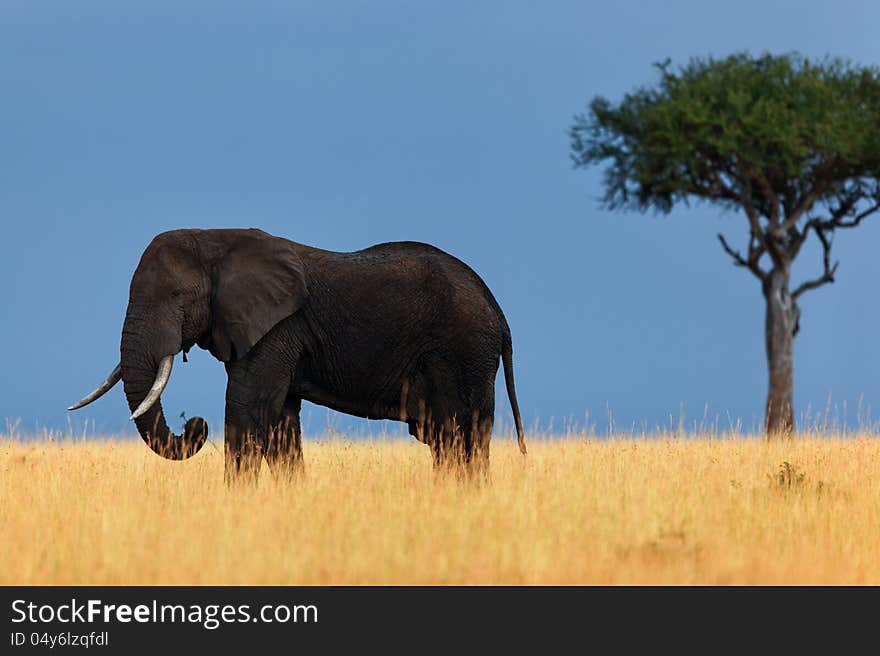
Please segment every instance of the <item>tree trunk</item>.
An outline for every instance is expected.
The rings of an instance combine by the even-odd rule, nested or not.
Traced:
[[[789,281],[790,275],[787,265],[773,268],[764,287],[764,294],[766,302],[766,349],[769,372],[769,383],[766,412],[766,433],[768,438],[791,437],[794,427],[793,400],[793,351],[794,339],[799,327],[799,308],[789,292]]]

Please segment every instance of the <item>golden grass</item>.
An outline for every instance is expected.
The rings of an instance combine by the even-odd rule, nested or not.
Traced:
[[[307,474],[294,482],[276,482],[265,469],[258,484],[227,488],[223,483],[221,454],[209,445],[190,462],[165,462],[136,442],[0,442],[0,584],[542,584],[619,583],[703,584],[880,583],[880,440],[864,435],[844,439],[811,437],[771,444],[748,438],[692,439],[681,438],[530,441],[528,457],[522,458],[511,441],[495,438],[492,449],[492,483],[480,485],[433,475],[427,448],[413,441],[305,443]]]

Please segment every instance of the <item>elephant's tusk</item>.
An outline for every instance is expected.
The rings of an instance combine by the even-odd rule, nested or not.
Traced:
[[[141,416],[151,408],[160,397],[170,378],[174,355],[168,355],[161,359],[154,383],[146,397],[138,407],[131,415],[130,419],[133,420]]]
[[[122,376],[121,369],[121,364],[118,364],[107,377],[97,388],[75,404],[67,408],[70,411],[76,410],[84,406],[89,404],[102,396],[121,380]]]

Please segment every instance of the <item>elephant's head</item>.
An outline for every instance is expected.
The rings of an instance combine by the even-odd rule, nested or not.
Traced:
[[[199,451],[207,438],[207,423],[200,417],[191,418],[185,425],[183,437],[175,435],[167,425],[159,398],[170,377],[174,355],[197,344],[225,362],[242,357],[278,322],[297,311],[307,297],[305,273],[295,243],[255,230],[176,230],[158,235],[145,250],[131,281],[129,301],[121,339],[121,361],[108,378],[94,391],[69,409],[77,409],[100,397],[121,379],[139,433],[152,450],[169,459],[185,459]]]

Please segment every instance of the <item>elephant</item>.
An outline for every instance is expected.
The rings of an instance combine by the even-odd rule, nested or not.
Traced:
[[[175,461],[189,458],[200,450],[208,437],[208,425],[200,416],[187,420],[182,436],[172,433],[166,422],[159,397],[170,379],[174,356],[197,345],[224,363],[227,374],[224,444],[226,480],[258,471],[264,457],[272,471],[291,474],[303,468],[300,413],[302,399],[357,417],[405,421],[412,436],[430,447],[435,469],[460,463],[466,469],[487,470],[494,415],[494,382],[501,359],[520,452],[527,453],[515,388],[511,333],[503,312],[484,281],[468,265],[434,246],[416,242],[387,242],[353,252],[337,252],[311,247],[255,229],[180,229],[158,234],[146,248],[132,277],[117,366],[99,387],[68,409],[75,410],[93,402],[122,379],[131,415],[142,438],[155,453]]]

